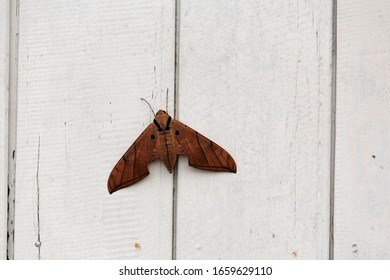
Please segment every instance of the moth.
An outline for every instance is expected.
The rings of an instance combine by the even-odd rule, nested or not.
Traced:
[[[118,190],[129,186],[139,181],[149,175],[148,164],[156,159],[160,159],[166,167],[170,173],[172,173],[178,156],[181,155],[187,156],[189,165],[196,168],[212,171],[223,171],[236,173],[237,170],[235,161],[229,153],[221,147],[196,131],[184,124],[172,118],[164,110],[159,110],[153,120],[129,148],[116,164],[108,178],[108,190],[110,194]]]

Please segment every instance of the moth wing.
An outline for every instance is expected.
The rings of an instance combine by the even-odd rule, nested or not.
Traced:
[[[118,190],[129,186],[149,175],[148,163],[159,157],[158,156],[155,150],[156,142],[156,130],[154,124],[150,124],[135,141],[117,163],[111,172],[108,181],[108,190],[110,194]]]
[[[224,171],[236,173],[237,170],[235,161],[229,153],[221,147],[212,141],[191,128],[176,120],[172,120],[171,124],[172,132],[180,146],[179,149],[179,154],[182,154],[188,157],[190,166],[200,169],[212,171]]]

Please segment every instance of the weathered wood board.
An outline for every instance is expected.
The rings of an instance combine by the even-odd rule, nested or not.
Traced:
[[[337,31],[337,94],[336,126],[335,213],[335,225],[334,250],[336,259],[390,259],[390,253],[390,187],[390,50],[390,2],[385,0],[369,1],[356,1],[348,0],[338,2]]]
[[[159,162],[150,166],[151,175],[135,186],[121,191],[110,196],[107,190],[107,178],[113,166],[141,132],[153,119],[149,109],[139,98],[144,97],[157,109],[166,105],[166,93],[169,89],[169,106],[173,109],[175,20],[175,1],[103,1],[70,1],[53,3],[46,1],[37,2],[20,1],[19,86],[17,145],[15,243],[15,259],[170,259],[172,250],[172,177]]]
[[[180,160],[178,173],[177,200],[177,242],[176,253],[178,259],[327,259],[329,255],[329,212],[331,124],[332,1],[244,1],[180,1],[179,89],[179,119],[213,140],[229,151],[236,160],[238,174],[210,173],[188,167],[185,159]]]
[[[8,156],[16,134],[16,200],[15,211],[15,240],[8,243],[10,257],[17,259],[211,259],[328,259],[333,252],[336,259],[389,259],[390,212],[388,183],[390,179],[390,98],[390,4],[386,1],[338,1],[337,18],[332,14],[333,1],[204,1],[107,1],[34,2],[23,0],[11,3],[19,14],[19,25],[10,15],[9,1],[0,1],[0,258],[7,258],[7,176],[14,177]],[[106,183],[112,167],[154,117],[140,97],[149,101],[155,110],[167,108],[172,116],[175,104],[178,119],[225,148],[236,159],[238,174],[206,172],[189,167],[185,158],[180,158],[174,178],[159,161],[149,165],[150,175],[135,185],[109,195]],[[337,19],[337,64],[332,65],[332,24]],[[334,206],[331,210],[331,172],[335,169]],[[332,136],[331,121],[332,109],[336,109],[336,134]],[[332,82],[336,82],[336,107],[332,107]],[[18,30],[20,41],[10,39]],[[332,81],[332,70],[336,75],[336,81]],[[334,233],[331,226],[334,211]],[[335,165],[331,162],[334,151]]]
[[[7,247],[7,213],[8,203],[7,195],[8,189],[7,185],[8,165],[8,90],[9,76],[8,74],[9,64],[9,5],[8,1],[0,0],[0,259],[6,259]]]

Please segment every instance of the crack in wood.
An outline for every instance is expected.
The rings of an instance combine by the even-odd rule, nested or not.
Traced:
[[[36,207],[37,215],[36,213],[37,229],[37,240],[35,243],[35,245],[38,249],[38,260],[40,260],[41,237],[40,236],[40,189],[39,181],[40,161],[40,137],[39,135],[38,146],[37,159],[36,178]]]

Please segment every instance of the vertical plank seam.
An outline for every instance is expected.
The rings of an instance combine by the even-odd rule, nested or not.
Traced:
[[[174,54],[174,118],[177,119],[178,117],[179,111],[178,113],[179,107],[179,93],[178,95],[179,87],[179,56],[180,32],[180,0],[175,0],[175,40],[174,49],[175,47]]]
[[[337,0],[333,0],[332,7],[332,77],[331,100],[331,140],[330,171],[330,220],[329,229],[330,233],[329,238],[329,259],[334,261],[334,224],[335,190],[335,182],[336,148],[336,103],[337,93],[336,95],[337,87],[337,23]]]
[[[174,49],[175,47],[174,54],[174,118],[176,119],[178,118],[179,102],[178,103],[179,95],[178,91],[179,87],[179,60],[180,28],[180,0],[175,0],[175,40]],[[174,171],[173,176],[173,188],[172,201],[173,205],[172,210],[172,251],[171,256],[174,261],[176,259],[176,255],[177,227],[177,208],[178,186],[178,166],[179,158],[176,162]]]
[[[7,259],[14,259],[14,239],[15,231],[14,233],[15,217],[15,184],[16,162],[16,148],[17,126],[17,111],[18,67],[19,39],[19,0],[11,0],[9,7],[10,11],[9,16],[9,65],[8,71],[9,73],[8,108],[8,180],[7,185],[8,189],[7,198],[8,202],[7,217]]]
[[[8,124],[9,90],[9,65],[10,61],[9,57],[10,39],[10,1],[2,1],[0,5],[4,9],[3,14],[5,18],[1,19],[4,26],[1,26],[1,34],[4,31],[1,38],[5,42],[2,46],[4,53],[1,53],[3,60],[1,63],[2,71],[4,71],[4,76],[1,77],[1,86],[0,93],[4,92],[3,99],[0,97],[1,106],[4,106],[4,112],[0,112],[3,115],[0,118],[1,125],[4,124],[0,129],[3,134],[1,137],[1,141],[0,145],[4,145],[1,157],[2,164],[4,164],[4,169],[0,171],[4,177],[1,183],[7,184],[7,188],[1,189],[2,193],[0,199],[4,199],[1,211],[1,220],[0,222],[2,227],[1,231],[0,246],[1,246],[0,251],[1,252],[0,259],[2,260],[7,258],[7,232],[8,204],[7,202],[8,182],[6,183],[8,172],[8,163],[9,159],[8,144]]]

